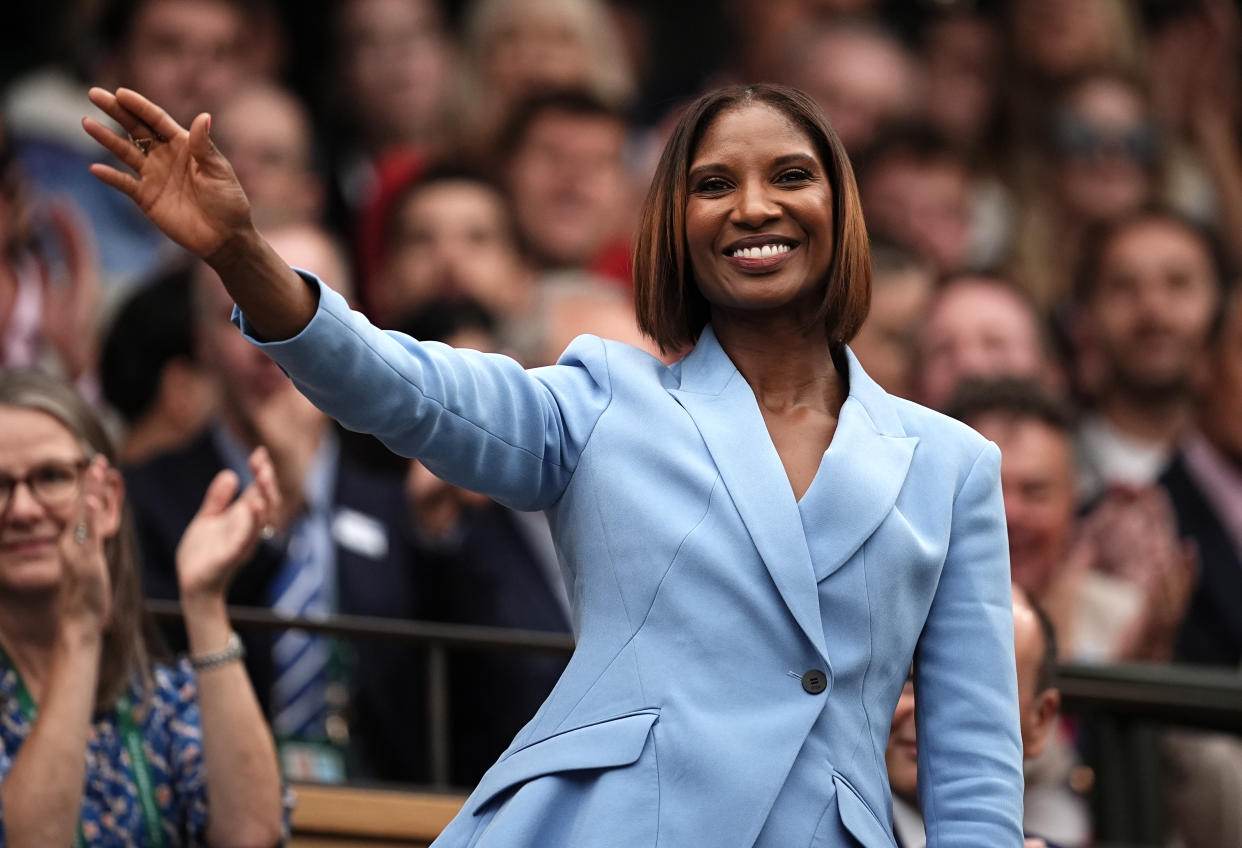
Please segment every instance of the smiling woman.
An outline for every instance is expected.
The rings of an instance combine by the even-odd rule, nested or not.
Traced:
[[[512,508],[547,511],[567,577],[577,651],[547,701],[482,780],[436,846],[488,848],[711,846],[715,848],[892,848],[891,801],[882,761],[892,715],[910,668],[919,693],[920,787],[931,848],[1021,846],[1021,761],[1007,553],[997,449],[965,426],[887,394],[865,374],[846,344],[866,314],[870,274],[865,234],[849,162],[819,109],[791,88],[754,86],[709,93],[688,108],[672,135],[643,210],[635,264],[640,322],[665,349],[691,349],[670,366],[629,345],[587,336],[575,340],[554,366],[527,371],[506,357],[446,348],[377,329],[313,276],[288,269],[255,231],[229,165],[210,143],[204,114],[187,131],[136,92],[92,90],[92,100],[135,137],[165,137],[147,156],[91,119],[86,130],[137,174],[94,166],[95,174],[132,198],[167,234],[211,263],[239,306],[234,323],[280,364],[309,398],[352,430],[368,431],[454,485],[487,494]]]

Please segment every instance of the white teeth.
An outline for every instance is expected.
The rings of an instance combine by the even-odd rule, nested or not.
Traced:
[[[737,249],[731,253],[732,257],[753,259],[766,258],[787,253],[793,248],[787,244],[780,243],[778,244],[766,244],[760,247],[750,247]]]

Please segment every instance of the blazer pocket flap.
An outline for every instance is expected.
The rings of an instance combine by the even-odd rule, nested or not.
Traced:
[[[846,830],[866,848],[896,848],[895,840],[887,828],[883,826],[851,784],[839,773],[834,772],[833,781],[836,788],[838,811],[842,824]]]
[[[488,802],[507,789],[540,776],[567,771],[612,768],[633,764],[640,757],[651,729],[658,716],[655,711],[631,714],[559,733],[513,752],[493,765],[476,786],[469,803],[472,813],[477,815]]]

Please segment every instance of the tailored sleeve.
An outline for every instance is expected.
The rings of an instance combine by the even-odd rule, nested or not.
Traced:
[[[1023,842],[1022,827],[1023,773],[1013,635],[1012,603],[1006,523],[1000,485],[1000,451],[989,442],[977,457],[955,497],[948,554],[916,653],[914,669],[918,747],[918,789],[930,848],[1020,848]]]
[[[611,396],[604,343],[596,337],[577,338],[556,365],[527,371],[509,357],[458,349],[375,328],[364,316],[349,309],[344,299],[311,275],[300,272],[319,292],[319,309],[311,321],[298,335],[285,341],[263,342],[255,336],[240,311],[234,311],[234,322],[286,372],[304,395],[347,428],[375,435],[397,454],[420,459],[434,474],[449,482],[487,495],[515,509],[536,510],[551,506],[564,490],[598,418],[607,406]]]

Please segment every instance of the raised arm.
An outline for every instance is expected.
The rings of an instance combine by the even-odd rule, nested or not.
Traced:
[[[198,670],[196,676],[202,731],[202,762],[206,773],[207,805],[206,841],[209,845],[266,846],[280,843],[282,828],[281,786],[274,743],[243,664],[239,656]],[[249,459],[255,482],[234,501],[239,481],[233,471],[222,471],[211,483],[200,508],[183,535],[176,555],[181,598],[191,657],[220,656],[226,651],[232,631],[226,613],[225,592],[238,567],[253,553],[262,528],[268,523],[279,504],[278,486],[271,462],[261,447]]]
[[[97,87],[89,91],[91,101],[125,129],[130,138],[124,138],[90,117],[82,119],[84,130],[134,173],[126,173],[105,163],[90,165],[91,174],[131,198],[143,213],[171,239],[209,264],[219,275],[231,295],[264,339],[290,338],[304,328],[316,311],[315,293],[285,263],[258,233],[251,220],[250,205],[230,165],[209,138],[210,118],[206,113],[198,115],[186,131],[162,109],[136,92],[121,88],[114,94]]]
[[[86,471],[86,491],[72,520],[67,522],[59,540],[62,568],[59,596],[59,634],[42,687],[32,685],[32,695],[37,701],[38,716],[0,787],[5,843],[11,848],[71,845],[80,820],[85,780],[85,756],[100,666],[104,626],[110,613],[111,593],[101,531],[102,490],[108,470],[100,457]]]

